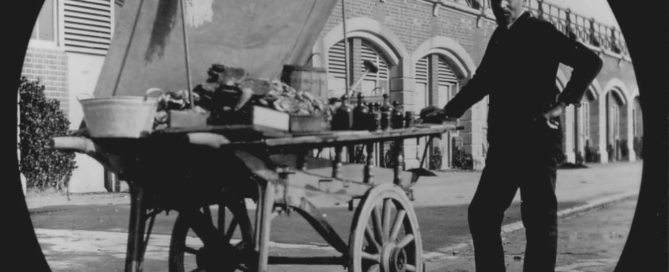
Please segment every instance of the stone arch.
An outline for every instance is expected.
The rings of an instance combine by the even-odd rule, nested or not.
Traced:
[[[604,89],[601,97],[603,97],[610,92],[615,92],[620,98],[623,105],[627,105],[630,98],[629,92],[625,85],[621,80],[617,78],[614,78],[609,81]]]
[[[473,60],[469,54],[458,42],[451,38],[441,36],[437,36],[429,39],[422,43],[411,55],[412,66],[411,71],[413,74],[413,63],[423,57],[430,54],[436,53],[444,57],[457,74],[465,78],[471,78],[475,72],[476,66]]]
[[[440,36],[435,36],[425,41],[415,50],[411,54],[405,63],[411,74],[407,77],[415,78],[415,65],[421,58],[431,55],[437,55],[445,60],[448,65],[453,71],[457,77],[459,83],[454,86],[462,84],[472,77],[475,72],[476,68],[473,60],[467,51],[458,43],[452,38]],[[475,126],[479,127],[482,125],[477,123],[485,123],[485,116],[475,121],[472,119],[462,121],[472,125],[464,127],[470,127],[471,144],[465,148],[473,157],[475,165],[482,165],[484,161],[485,150],[487,150],[487,144],[485,144],[485,136],[480,130],[471,131],[471,128]],[[442,167],[448,168],[452,162],[453,140],[451,132],[443,135],[441,140],[432,143],[437,144],[442,151]],[[483,107],[479,106],[479,109],[477,113],[472,112],[473,115],[485,115]],[[432,89],[433,93],[436,90]]]
[[[416,48],[406,60],[406,65],[410,74],[408,77],[415,78],[415,64],[422,58],[429,55],[437,55],[443,58],[458,78],[459,87],[463,85],[473,76],[476,71],[476,65],[471,56],[464,47],[452,38],[441,36],[435,36],[426,40]],[[487,126],[486,109],[485,99],[476,104],[461,118],[461,122],[466,128],[462,137],[468,137],[464,146],[466,152],[472,155],[475,169],[482,169],[485,164],[485,153],[487,149],[487,143],[484,128]],[[452,149],[452,141],[450,133],[446,141],[440,143],[448,157]],[[444,161],[450,162],[450,156],[449,159]]]
[[[368,40],[380,49],[381,53],[389,60],[391,65],[398,67],[397,71],[391,71],[392,76],[400,76],[410,72],[402,62],[409,54],[405,47],[398,37],[389,29],[379,22],[369,18],[357,17],[346,20],[348,38],[355,37],[362,38]],[[318,42],[314,46],[313,51],[323,56],[323,62],[322,67],[327,67],[327,59],[326,57],[328,49],[340,41],[344,39],[343,28],[343,23],[340,23],[332,29]]]
[[[632,113],[633,103],[631,103],[630,92],[622,81],[617,78],[612,78],[606,85],[601,94],[600,104],[603,108],[603,112],[604,126],[602,136],[604,136],[603,142],[607,151],[613,151],[613,155],[607,152],[609,159],[618,160],[624,160],[626,155],[629,161],[635,160],[635,155],[633,150],[632,135],[632,123],[630,119]],[[609,100],[611,99],[609,95],[613,96],[618,106],[616,112],[610,112],[610,105]]]
[[[588,97],[588,105],[582,104],[580,108],[573,105],[567,105],[565,112],[561,117],[563,133],[563,151],[566,157],[567,162],[576,163],[578,154],[585,160],[585,150],[590,146],[598,142],[598,127],[599,123],[597,111],[598,112],[599,85],[595,80],[587,89],[584,95]],[[556,76],[556,85],[561,92],[566,86],[569,80],[563,71],[559,69]],[[588,114],[587,118],[578,114]],[[588,131],[586,136],[586,130]]]

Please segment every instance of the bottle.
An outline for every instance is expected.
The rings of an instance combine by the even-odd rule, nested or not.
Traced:
[[[405,128],[411,128],[415,126],[414,113],[415,112],[410,111],[406,111],[405,114],[405,118],[404,122]]]
[[[381,117],[379,109],[380,105],[377,103],[373,103],[373,105],[370,101],[369,105],[368,122],[368,130],[373,131],[381,130],[380,129],[380,123]]]
[[[391,118],[393,107],[389,102],[388,99],[389,98],[388,94],[383,94],[383,103],[380,108],[381,116],[381,129],[383,130],[387,130],[391,128],[392,127]]]
[[[404,127],[404,116],[401,108],[398,101],[393,101],[392,105],[393,105],[392,117],[391,118],[392,128],[395,129],[400,129]]]
[[[349,96],[345,94],[342,97],[342,101],[341,105],[337,109],[333,118],[332,129],[335,130],[350,130],[353,124],[353,106],[349,102]]]
[[[363,104],[363,97],[362,93],[358,93],[357,98],[358,96],[357,106],[353,110],[353,130],[365,130],[368,128],[369,118],[369,108]]]

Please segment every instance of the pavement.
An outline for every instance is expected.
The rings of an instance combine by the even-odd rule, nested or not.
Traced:
[[[625,163],[589,164],[588,168],[558,170],[556,193],[560,203],[577,203],[559,211],[560,219],[576,216],[614,204],[634,199],[638,194],[641,178],[642,162]],[[53,271],[112,271],[123,267],[127,234],[120,232],[112,232],[37,228],[35,230],[43,250]],[[481,172],[475,171],[439,171],[437,177],[424,177],[413,188],[416,199],[413,203],[414,207],[435,207],[468,205],[475,191]],[[69,198],[59,195],[27,197],[26,201],[30,210],[52,206],[75,205],[128,205],[130,201],[127,193],[113,193],[109,194],[70,194]],[[426,262],[426,271],[446,271],[443,265],[459,253],[471,250],[471,241],[466,240],[451,244],[445,244],[436,250],[424,252],[423,256]],[[165,271],[167,254],[169,246],[169,235],[151,235],[151,240],[148,246],[144,271]],[[287,252],[307,252],[314,255],[331,253],[335,251],[328,246],[273,243],[270,247],[274,253]],[[307,270],[293,266],[278,265],[269,271],[343,271],[342,267],[324,266],[308,266]],[[343,178],[354,179],[360,176],[361,165],[347,165],[342,171]],[[523,227],[521,222],[510,222],[503,226],[503,234],[507,235],[522,232]],[[379,181],[390,181],[392,172],[384,169],[375,169],[374,176]],[[519,203],[519,193],[513,202]],[[326,174],[328,169],[316,170]],[[106,269],[99,269],[103,262]],[[403,173],[407,179],[410,173]]]

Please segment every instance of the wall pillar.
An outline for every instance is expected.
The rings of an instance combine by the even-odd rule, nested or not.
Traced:
[[[606,148],[608,135],[607,130],[607,125],[608,119],[606,105],[606,95],[600,95],[598,102],[598,109],[599,131],[599,139],[598,146],[600,157],[600,163],[608,163],[608,153]]]
[[[484,113],[486,105],[485,104],[485,99],[475,104],[468,110],[465,113],[459,120],[461,125],[463,125],[465,129],[459,133],[463,140],[465,152],[472,155],[473,165],[473,169],[478,170],[482,170],[485,166],[485,157],[483,153],[483,146],[486,140],[482,131],[486,121],[486,117]]]
[[[633,123],[635,122],[633,114],[634,104],[635,104],[633,99],[629,99],[624,110],[626,111],[626,123],[627,131],[626,135],[627,139],[627,146],[629,157],[630,162],[636,161],[636,153],[634,149],[634,138]]]
[[[564,126],[565,132],[565,140],[564,145],[565,143],[564,149],[565,148],[566,161],[571,163],[575,163],[575,154],[574,149],[575,151],[574,126],[575,119],[574,112],[574,105],[568,105],[565,110],[565,122]]]
[[[413,111],[416,117],[419,114],[421,109],[416,109],[414,106],[414,99],[413,99],[415,88],[415,79],[411,77],[397,77],[390,79],[390,84],[389,99],[392,101],[398,101],[399,105],[403,105],[405,111]],[[404,155],[405,167],[408,169],[418,167],[423,150],[419,150],[415,139],[404,140]]]
[[[77,94],[86,93],[92,95],[94,90],[104,62],[105,56],[100,56],[71,53],[67,53],[68,59],[68,85],[70,106],[69,109],[70,130],[78,130],[83,118],[83,110],[76,98]],[[73,172],[68,186],[70,192],[76,193],[93,192],[106,192],[104,181],[104,169],[101,164],[88,156],[76,153],[75,160],[77,167]]]

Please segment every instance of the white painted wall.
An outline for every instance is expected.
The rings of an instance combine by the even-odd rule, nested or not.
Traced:
[[[78,129],[83,119],[83,112],[80,104],[77,100],[76,96],[82,93],[93,94],[105,57],[101,56],[75,53],[67,53],[68,57],[68,88],[70,96],[70,105],[68,114],[70,122],[70,129],[74,130]],[[74,193],[93,192],[106,192],[104,185],[104,169],[101,164],[86,155],[76,153],[75,160],[77,167],[74,171],[71,179],[69,183],[69,191]]]

